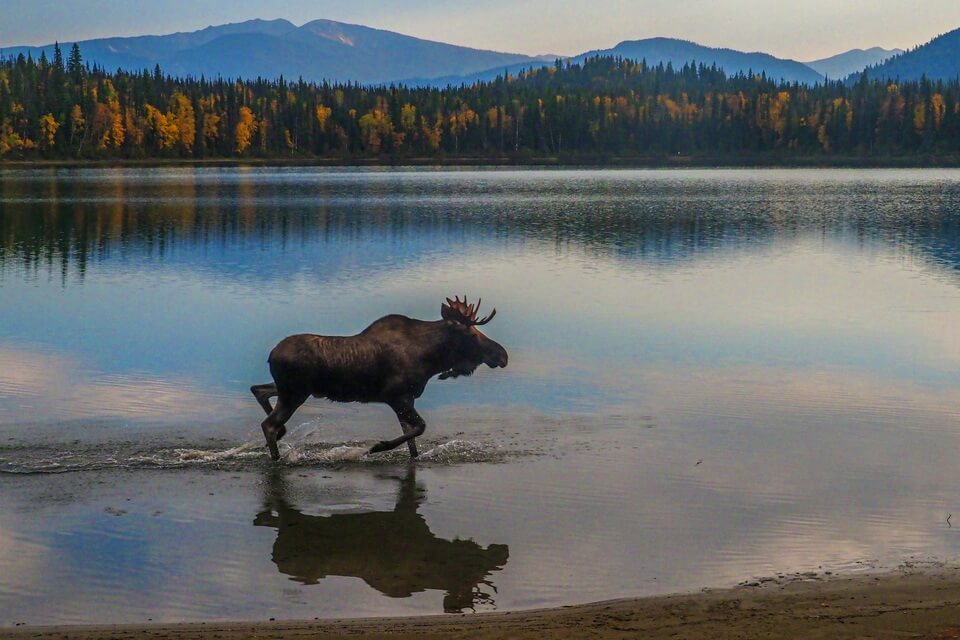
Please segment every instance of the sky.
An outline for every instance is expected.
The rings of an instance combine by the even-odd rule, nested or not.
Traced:
[[[808,60],[829,56],[855,47],[911,48],[939,34],[960,27],[960,0],[808,0],[787,3],[763,0],[475,0],[224,0],[0,0],[3,8],[0,23],[0,46],[35,45],[111,36],[157,34],[195,30],[210,25],[259,18],[285,18],[298,25],[319,18],[356,23],[454,44],[516,53],[574,55],[591,49],[608,48],[623,40],[660,36],[679,37],[710,46],[767,52],[779,57]]]

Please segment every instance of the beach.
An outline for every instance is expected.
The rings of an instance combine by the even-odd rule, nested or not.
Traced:
[[[281,640],[332,637],[469,639],[534,638],[717,638],[960,638],[960,570],[951,567],[930,570],[902,569],[886,574],[781,582],[770,580],[757,587],[745,586],[688,594],[611,601],[567,607],[515,612],[343,620],[292,620],[77,627],[24,627],[1,630],[0,637],[22,640],[121,640],[146,637],[185,640],[200,638]]]

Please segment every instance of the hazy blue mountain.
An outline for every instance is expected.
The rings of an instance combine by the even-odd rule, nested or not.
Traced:
[[[804,63],[825,77],[833,80],[845,78],[851,74],[862,72],[865,68],[883,62],[892,57],[903,53],[902,49],[884,49],[877,46],[867,50],[855,49],[829,57]]]
[[[493,81],[499,76],[510,75],[516,77],[520,72],[552,65],[557,58],[565,59],[565,56],[543,56],[515,64],[503,65],[464,75],[447,75],[436,77],[416,77],[403,79],[403,83],[412,86],[424,86],[435,87],[458,86],[462,84],[468,85],[481,81]]]
[[[110,70],[121,68],[134,71],[152,67],[181,51],[202,46],[225,36],[236,34],[260,34],[280,36],[298,28],[289,21],[281,20],[253,20],[241,23],[208,27],[194,32],[181,32],[158,36],[116,37],[79,41],[84,59],[89,62],[94,62]],[[53,44],[40,47],[4,47],[0,50],[4,56],[15,56],[21,53],[30,54],[37,58],[42,50],[46,52],[48,58],[52,58]],[[60,43],[65,58],[72,43]]]
[[[663,37],[631,41],[624,41],[612,48],[590,51],[569,59],[573,62],[581,62],[587,58],[599,56],[615,56],[639,61],[644,60],[651,65],[672,63],[675,68],[689,62],[703,63],[709,66],[715,64],[730,76],[742,72],[764,73],[772,79],[811,84],[824,81],[822,75],[802,63],[792,60],[780,59],[765,53],[747,53],[729,49],[711,48],[687,41]],[[425,84],[437,86],[467,84],[480,80],[490,80],[507,72],[515,76],[522,70],[545,65],[544,61],[526,61],[513,65],[505,65],[462,76],[448,76],[433,78],[421,76],[409,81],[415,84]]]
[[[308,80],[332,80],[368,83],[386,83],[405,78],[469,74],[498,66],[538,60],[531,56],[482,50],[429,41],[383,30],[325,20],[312,21],[299,27],[285,20],[254,20],[241,23],[209,27],[200,31],[165,35],[113,38],[79,41],[85,61],[111,69],[141,70],[159,64],[166,72],[178,75],[239,77],[303,77]],[[32,54],[36,59],[43,49],[52,58],[53,44],[42,47],[3,47],[2,55]],[[65,56],[71,43],[61,43]]]
[[[692,42],[678,39],[658,37],[640,40],[622,42],[611,49],[591,51],[576,57],[575,61],[600,55],[612,55],[637,60],[646,60],[649,65],[673,63],[674,68],[693,61],[711,66],[715,64],[729,75],[751,72],[755,74],[765,73],[771,79],[812,84],[822,81],[822,77],[815,71],[803,64],[794,60],[780,59],[768,54],[757,52],[748,53],[724,48],[711,48]]]
[[[960,76],[960,28],[940,36],[923,45],[869,68],[869,77],[908,80],[915,80],[924,75],[931,79],[951,80]]]

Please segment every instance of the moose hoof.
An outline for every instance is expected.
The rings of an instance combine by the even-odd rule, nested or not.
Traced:
[[[386,441],[382,441],[370,448],[369,453],[372,454],[381,452],[386,451],[390,449],[390,443]]]
[[[273,461],[276,461],[280,459],[280,456],[277,444],[274,442],[270,442],[268,445],[270,455]]]

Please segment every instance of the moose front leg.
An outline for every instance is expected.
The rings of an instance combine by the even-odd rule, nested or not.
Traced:
[[[424,433],[426,425],[424,420],[415,409],[412,400],[390,402],[390,407],[394,410],[401,425],[404,435],[392,440],[382,441],[373,446],[369,451],[370,454],[392,450],[405,442],[407,443],[411,457],[418,457],[418,452],[414,439]]]

